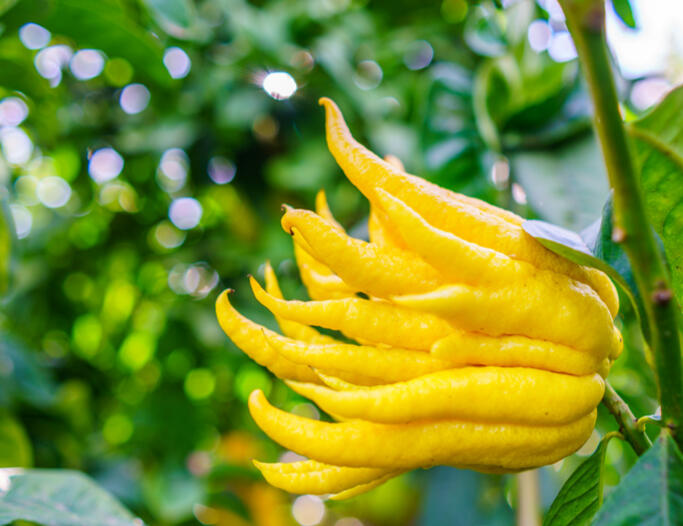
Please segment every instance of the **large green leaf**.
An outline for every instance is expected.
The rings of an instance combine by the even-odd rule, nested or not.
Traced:
[[[639,120],[632,123],[628,128],[634,140],[634,150],[641,174],[641,182],[647,211],[650,221],[662,240],[672,273],[674,293],[680,305],[683,305],[683,121],[680,117],[683,113],[683,85],[673,91],[653,110]]]
[[[602,504],[603,488],[603,469],[607,447],[610,439],[615,435],[611,434],[605,436],[594,453],[580,465],[575,470],[560,490],[544,519],[543,526],[581,526],[589,523]]]
[[[3,20],[9,26],[21,26],[27,19],[37,23],[54,33],[72,38],[79,48],[89,47],[102,50],[111,57],[124,57],[134,66],[136,74],[162,85],[168,85],[172,80],[163,64],[163,48],[159,40],[140,26],[123,7],[122,3],[115,0],[100,0],[96,2],[85,0],[24,0],[8,12]]]
[[[625,526],[629,525],[650,526],[673,526],[683,524],[683,456],[667,432],[663,432],[655,444],[638,461],[622,480],[620,484],[606,500],[594,522],[594,526]]]
[[[18,520],[29,521],[46,526],[91,526],[95,524],[103,526],[140,526],[141,521],[137,519],[109,494],[94,483],[90,478],[79,472],[67,470],[24,470],[7,468],[0,471],[0,525],[8,524]]]

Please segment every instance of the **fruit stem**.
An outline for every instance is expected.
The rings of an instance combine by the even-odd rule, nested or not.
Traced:
[[[644,431],[640,430],[637,425],[637,420],[626,403],[608,382],[605,382],[605,391],[602,402],[613,416],[619,425],[619,430],[625,439],[631,446],[637,455],[641,455],[651,447],[652,443]]]

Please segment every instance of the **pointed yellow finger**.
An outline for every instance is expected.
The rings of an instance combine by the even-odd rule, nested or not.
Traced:
[[[304,284],[311,299],[320,300],[343,298],[355,295],[355,291],[325,265],[310,254],[311,249],[301,235],[297,236],[292,235],[295,256],[301,279]]]
[[[337,343],[334,338],[322,334],[309,326],[275,316],[277,323],[284,335],[293,339],[316,344]],[[276,275],[269,262],[267,262],[265,268],[265,275],[266,291],[275,298],[284,299]]]
[[[376,468],[358,468],[337,466],[309,460],[290,463],[265,463],[253,461],[254,465],[262,474],[268,483],[291,493],[320,495],[343,492],[362,484],[370,483],[395,472]]]
[[[554,288],[545,282],[531,280],[527,282],[513,282],[506,286],[483,290],[464,285],[449,285],[432,292],[419,295],[402,296],[391,298],[394,302],[405,307],[434,314],[451,321],[461,329],[483,333],[491,336],[518,335],[559,343],[602,358],[613,353],[618,353],[621,348],[621,335],[613,324],[609,311],[590,288],[577,282],[576,288],[565,292],[565,297],[559,296]]]
[[[409,379],[426,374],[448,368],[450,364],[422,351],[392,348],[388,349],[339,343],[323,345],[314,345],[284,338],[277,335],[268,335],[267,339],[269,344],[280,354],[293,362],[324,370],[334,370],[356,375],[360,375],[381,380],[373,384],[390,383]]]
[[[323,410],[348,418],[388,424],[397,424],[417,421],[449,419],[467,421],[540,425],[567,424],[593,411],[603,397],[604,381],[597,373],[580,377],[527,368],[481,367],[466,367],[436,372],[401,382],[349,391],[337,391],[321,385],[287,381],[288,386],[298,393],[314,402]]]
[[[346,500],[368,492],[369,491],[385,483],[391,479],[403,473],[400,471],[394,471],[396,472],[391,472],[373,481],[361,484],[330,496],[328,500],[337,501]]]
[[[326,130],[329,149],[348,178],[374,205],[377,200],[375,189],[380,188],[403,201],[423,217],[429,224],[458,236],[467,241],[496,250],[513,258],[528,262],[538,268],[560,273],[593,287],[606,304],[614,317],[618,309],[618,297],[614,286],[603,272],[580,266],[548,250],[521,229],[521,219],[514,220],[509,213],[452,192],[447,191],[420,178],[406,174],[380,159],[353,139],[338,108],[331,100],[324,98],[319,101],[326,109]]]
[[[333,389],[338,391],[353,390],[363,389],[366,387],[348,382],[347,382],[337,377],[327,374],[323,371],[316,368],[312,368],[324,384]]]
[[[282,225],[285,230],[292,233],[295,241],[301,236],[316,258],[328,267],[347,284],[372,296],[385,297],[394,294],[405,294],[432,290],[445,283],[434,269],[415,254],[385,246],[380,246],[347,236],[344,232],[334,227],[315,213],[305,210],[288,208],[282,219]]]
[[[265,334],[277,335],[260,325],[256,324],[239,314],[230,304],[228,291],[224,291],[218,298],[216,304],[216,312],[220,326],[233,343],[255,361],[268,369],[274,374],[280,378],[296,379],[303,381],[320,382],[319,378],[310,368],[290,361],[277,353],[268,345]]]
[[[413,311],[381,301],[372,301],[359,298],[306,302],[298,301],[285,301],[268,295],[252,277],[250,283],[256,299],[275,315],[290,320],[340,331],[350,338],[359,339],[377,344],[386,344],[390,346],[418,350],[429,350],[433,343],[451,333],[454,329],[448,322],[432,314]]]
[[[308,419],[281,411],[270,405],[261,391],[256,390],[249,397],[249,408],[253,419],[264,432],[279,444],[300,454],[322,462],[353,467],[372,467],[398,470],[437,465],[465,465],[498,466],[505,469],[521,469],[553,463],[576,451],[591,435],[595,422],[597,410],[569,424],[545,427],[514,424],[490,424],[447,420],[416,422],[405,424],[382,424],[360,421],[329,423]]]
[[[332,225],[338,229],[344,232],[344,229],[340,223],[336,219],[333,215],[327,201],[325,192],[321,189],[316,195],[315,202],[315,209],[317,214],[322,217]]]
[[[593,354],[577,350],[571,347],[543,340],[529,338],[522,336],[505,336],[493,337],[478,333],[457,330],[447,337],[436,342],[431,349],[431,355],[451,363],[453,368],[470,365],[512,367],[527,367],[580,376],[592,373],[599,370],[601,362],[600,357]]]

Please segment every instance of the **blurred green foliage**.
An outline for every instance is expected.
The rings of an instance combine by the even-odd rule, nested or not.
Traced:
[[[292,524],[291,497],[265,486],[250,465],[250,458],[276,459],[281,453],[251,422],[244,403],[251,389],[262,388],[281,408],[310,413],[314,408],[249,360],[220,332],[212,307],[218,291],[235,287],[235,304],[246,316],[272,326],[273,322],[248,294],[245,275],[259,273],[266,258],[274,263],[288,297],[305,297],[293,264],[290,240],[278,226],[281,202],[311,207],[314,193],[323,186],[339,220],[361,234],[368,208],[327,154],[318,96],[329,96],[340,104],[355,135],[379,154],[396,154],[413,173],[520,213],[579,230],[597,218],[608,193],[588,116],[588,104],[575,60],[559,63],[528,45],[527,29],[533,20],[547,21],[549,14],[531,0],[521,0],[503,11],[490,1],[445,0],[421,5],[401,0],[252,0],[26,0],[0,2],[0,173],[4,187],[0,234],[0,289],[5,290],[0,328],[0,464],[75,469],[87,472],[149,524]],[[464,487],[479,488],[458,498],[461,524],[512,522],[515,479],[441,469],[407,475],[349,503],[328,503],[324,525],[352,515],[367,524],[438,524],[456,508],[455,497]],[[637,415],[655,411],[654,388],[633,313],[625,305],[622,319],[627,349],[610,375]],[[573,457],[543,470],[545,508],[580,459]],[[272,98],[261,85],[271,71],[287,71],[299,87],[286,101]],[[628,447],[616,441],[610,449],[606,478],[612,485],[635,459]],[[615,428],[612,419],[601,411],[598,432]]]

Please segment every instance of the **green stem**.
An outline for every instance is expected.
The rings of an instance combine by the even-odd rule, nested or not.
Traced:
[[[649,438],[643,431],[638,428],[636,418],[631,411],[629,407],[608,382],[605,382],[605,391],[602,402],[619,424],[619,430],[625,439],[639,456],[649,449],[652,444]]]
[[[638,177],[622,120],[605,37],[605,13],[604,0],[559,0],[564,12],[588,86],[594,108],[594,124],[603,155],[610,184],[614,191],[614,240],[622,244],[631,264],[635,280],[645,304],[645,311],[651,331],[649,344],[653,354],[654,368],[664,424],[670,428],[675,440],[683,447],[683,433],[677,432],[683,417],[683,382],[681,376],[681,345],[678,332],[676,306],[665,261],[658,249],[652,229],[647,219]]]

